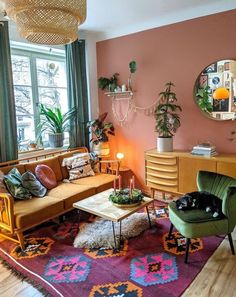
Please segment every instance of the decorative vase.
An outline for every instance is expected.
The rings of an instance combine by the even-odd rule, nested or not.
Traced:
[[[62,147],[63,145],[64,138],[64,134],[62,133],[58,133],[54,134],[48,134],[49,146],[53,148],[58,147]]]
[[[99,156],[108,156],[110,154],[110,150],[109,143],[107,142],[100,142],[97,144],[93,144],[93,151]]]
[[[173,138],[171,137],[158,137],[157,140],[157,151],[160,152],[172,152],[173,150]]]

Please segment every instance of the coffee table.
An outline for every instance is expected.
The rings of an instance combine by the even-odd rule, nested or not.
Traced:
[[[138,205],[132,207],[124,208],[120,208],[111,203],[108,199],[109,195],[113,192],[113,189],[109,189],[107,190],[89,197],[73,204],[73,207],[87,212],[98,216],[105,219],[112,221],[112,226],[114,241],[115,249],[119,249],[120,249],[121,237],[121,229],[122,225],[121,224],[122,220],[128,217],[132,214],[144,208],[146,208],[149,225],[151,228],[151,222],[148,207],[148,205],[154,202],[154,199],[148,197],[144,197],[142,202]],[[115,231],[114,222],[119,222],[119,244],[117,248],[117,244]]]

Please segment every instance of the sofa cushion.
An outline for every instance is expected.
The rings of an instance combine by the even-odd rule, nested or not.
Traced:
[[[7,174],[11,169],[16,168],[17,168],[20,173],[23,174],[26,170],[25,171],[25,166],[22,164],[18,164],[16,165],[1,167],[0,170],[5,174]]]
[[[52,189],[56,187],[57,185],[57,180],[55,174],[52,169],[48,166],[44,164],[40,164],[36,166],[35,171],[36,176],[38,179],[42,184],[42,185],[48,189]]]
[[[22,184],[24,188],[28,189],[33,196],[42,197],[44,197],[47,191],[47,188],[43,186],[33,173],[29,171],[28,171],[22,174]]]
[[[119,177],[110,174],[96,173],[95,176],[85,177],[81,179],[78,179],[70,182],[77,185],[85,185],[92,186],[96,188],[96,193],[98,193],[106,190],[113,187],[113,181]]]
[[[70,183],[65,183],[61,182],[63,183],[59,183],[57,187],[53,189],[48,191],[47,195],[48,195],[55,198],[61,200],[59,201],[64,201],[64,205],[65,209],[71,209],[74,202],[76,202],[82,199],[86,198],[95,194],[96,192],[95,188],[91,185],[77,185]]]
[[[34,197],[33,199],[25,201],[16,201],[14,204],[15,224],[17,228],[23,228],[31,226],[35,224],[39,224],[42,222],[47,220],[48,218],[53,217],[60,213],[64,212],[64,206],[63,201],[61,201],[52,197],[46,196],[42,199],[38,199],[40,198]]]
[[[73,156],[79,153],[84,153],[88,152],[88,151],[86,147],[82,147],[80,148],[75,150],[71,152],[67,152],[60,155],[58,157],[60,165],[62,164],[64,158],[68,158]],[[61,168],[63,179],[68,179],[69,177],[69,173],[66,167],[61,167]]]
[[[34,173],[35,173],[35,169],[37,165],[42,164],[44,164],[48,166],[52,169],[55,174],[57,181],[62,181],[62,176],[61,167],[59,162],[58,157],[52,157],[54,158],[50,158],[34,162],[32,162],[25,164],[25,167],[26,171],[30,171]]]
[[[31,199],[32,197],[31,193],[25,188],[22,185],[22,177],[20,173],[17,168],[13,168],[8,174],[4,176],[4,181],[8,190],[12,196],[16,199],[24,200]]]
[[[64,158],[62,162],[62,167],[66,166],[69,172],[69,180],[73,180],[84,177],[88,176],[92,176],[95,175],[94,171],[93,171],[91,166],[89,153],[80,153],[68,158]]]

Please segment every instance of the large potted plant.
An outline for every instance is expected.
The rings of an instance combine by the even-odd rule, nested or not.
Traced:
[[[93,144],[93,151],[99,155],[99,156],[104,155],[109,155],[110,151],[108,141],[108,136],[111,135],[115,136],[115,130],[113,124],[110,122],[105,122],[108,113],[106,112],[102,114],[96,119],[91,121],[87,122],[87,127],[90,128],[92,134],[91,141]]]
[[[77,111],[76,107],[69,110],[69,111],[63,114],[62,113],[60,108],[52,108],[48,107],[43,104],[40,104],[40,123],[38,127],[40,131],[39,136],[41,136],[43,132],[48,132],[48,136],[49,142],[50,147],[61,147],[63,146],[64,136],[64,132],[66,132],[70,131],[70,127],[71,123],[72,122],[76,119]]]
[[[164,91],[159,94],[160,98],[158,104],[155,109],[155,113],[156,124],[155,129],[159,134],[157,140],[157,150],[160,152],[166,152],[173,151],[173,138],[172,138],[174,134],[180,126],[180,118],[177,112],[183,110],[180,106],[176,104],[177,100],[176,95],[171,89],[174,85],[172,82],[168,82]]]

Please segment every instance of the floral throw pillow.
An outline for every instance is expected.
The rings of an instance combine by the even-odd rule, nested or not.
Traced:
[[[70,181],[73,180],[88,176],[94,176],[95,174],[93,170],[92,169],[90,161],[90,157],[88,153],[81,153],[74,156],[67,158],[63,159],[62,165],[63,167],[66,166],[68,170],[69,174],[69,179]]]
[[[23,200],[27,200],[32,198],[32,196],[30,192],[22,186],[22,177],[20,173],[17,168],[14,168],[10,170],[10,172],[6,175],[4,177],[4,181],[8,190],[12,196],[16,199]]]
[[[37,197],[44,197],[47,191],[47,188],[43,186],[33,173],[29,171],[26,171],[22,176],[22,184],[24,188],[28,189],[31,194]]]

